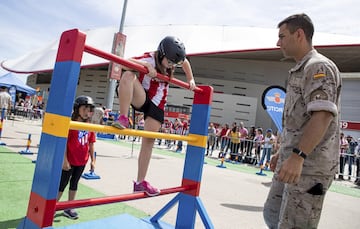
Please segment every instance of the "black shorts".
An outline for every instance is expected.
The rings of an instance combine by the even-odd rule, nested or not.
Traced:
[[[139,108],[132,106],[136,111],[139,111],[144,113],[144,120],[145,118],[145,121],[148,116],[158,121],[162,124],[164,121],[164,111],[154,104],[150,99],[146,93],[146,99],[143,105]]]

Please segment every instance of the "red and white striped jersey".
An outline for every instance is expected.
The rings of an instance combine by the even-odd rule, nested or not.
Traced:
[[[149,76],[142,73],[140,73],[139,78],[139,80],[147,93],[152,102],[161,109],[164,110],[165,105],[167,100],[167,96],[169,88],[169,83],[165,81],[160,80],[156,78],[153,78]],[[155,68],[156,68],[155,57],[155,53],[151,52],[153,53],[146,53],[142,56],[133,58],[135,59],[149,63]]]

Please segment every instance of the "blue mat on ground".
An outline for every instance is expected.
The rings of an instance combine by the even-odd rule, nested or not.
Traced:
[[[23,150],[18,153],[23,154],[31,155],[34,153],[27,149],[25,150]]]
[[[220,164],[215,167],[223,168],[226,168],[226,166],[222,164]]]
[[[256,173],[256,174],[262,176],[266,176],[268,175],[264,173],[263,170],[259,170],[261,171]]]
[[[100,176],[96,174],[94,174],[96,173],[91,171],[88,173],[84,173],[82,176],[83,178],[88,179],[100,179]]]
[[[61,227],[55,227],[61,229],[78,229],[83,228],[81,229],[97,228],[116,229],[120,228],[147,229],[174,229],[174,226],[168,224],[163,222],[153,223],[150,222],[149,218],[140,219],[128,214],[124,214],[105,218],[86,222],[79,223],[72,225]]]

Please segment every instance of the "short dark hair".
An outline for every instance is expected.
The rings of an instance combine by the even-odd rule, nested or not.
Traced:
[[[295,14],[288,17],[283,20],[278,24],[278,28],[279,28],[284,24],[286,24],[288,29],[289,30],[291,34],[298,30],[300,28],[304,31],[307,41],[311,43],[314,32],[314,26],[312,21],[309,16],[303,13],[299,14]]]

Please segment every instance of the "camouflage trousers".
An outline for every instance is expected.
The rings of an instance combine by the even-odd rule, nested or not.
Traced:
[[[332,175],[320,176],[302,175],[299,182],[296,184],[285,184],[276,180],[276,176],[274,175],[269,193],[266,202],[265,202],[263,214],[265,222],[270,229],[310,229],[317,228],[320,218],[325,195],[333,180],[334,176]]]

